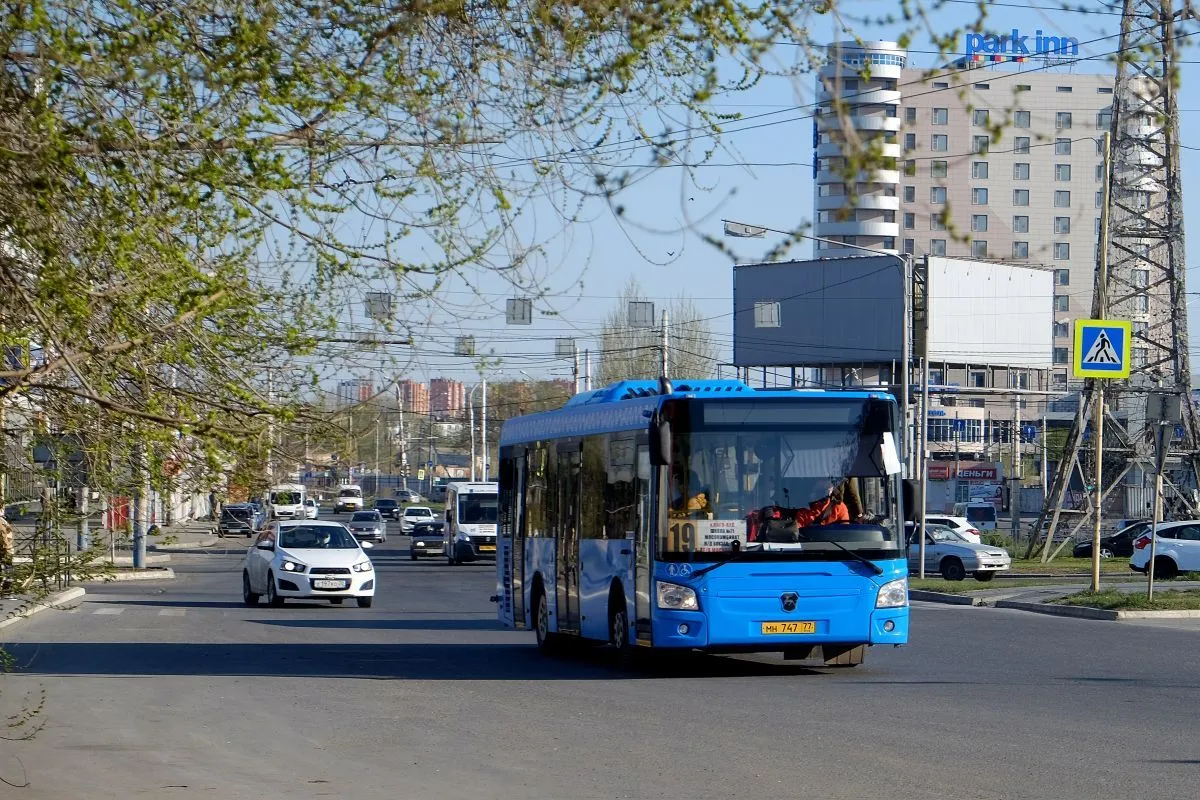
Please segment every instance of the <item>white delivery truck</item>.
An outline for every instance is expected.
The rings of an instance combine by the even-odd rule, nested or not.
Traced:
[[[308,517],[305,505],[306,497],[306,487],[301,484],[280,484],[270,489],[269,504],[269,512],[272,519],[285,520],[304,520]]]

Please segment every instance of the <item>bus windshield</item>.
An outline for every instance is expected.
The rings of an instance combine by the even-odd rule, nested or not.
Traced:
[[[459,505],[458,516],[458,522],[464,524],[495,524],[498,520],[498,498],[496,493],[474,493],[459,495],[458,500]]]
[[[342,488],[339,492],[339,497],[359,498],[363,495],[360,488]]]
[[[897,495],[899,462],[887,416],[872,412],[862,400],[844,400],[821,404],[741,404],[722,414],[719,403],[694,403],[674,425],[666,530],[658,536],[657,557],[666,560],[711,560],[713,552],[758,551],[756,558],[789,557],[831,560],[845,558],[845,550],[861,551],[870,557],[895,558],[902,545],[899,534]]]

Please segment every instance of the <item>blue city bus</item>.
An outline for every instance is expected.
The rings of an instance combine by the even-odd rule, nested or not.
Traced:
[[[756,390],[739,381],[698,380],[682,382],[628,381],[574,396],[563,408],[509,419],[501,432],[496,600],[500,621],[507,627],[534,631],[539,649],[551,649],[566,636],[608,643],[624,656],[636,648],[685,649],[716,653],[779,652],[786,658],[816,660],[828,666],[857,666],[871,644],[905,645],[909,615],[896,402],[887,393],[863,391]]]

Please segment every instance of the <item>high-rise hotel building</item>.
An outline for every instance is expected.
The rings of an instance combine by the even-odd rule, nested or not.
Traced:
[[[983,65],[965,62],[939,70],[911,68],[905,50],[890,42],[861,43],[845,42],[833,45],[818,77],[815,129],[815,235],[835,242],[817,242],[815,257],[863,255],[863,249],[1042,265],[1055,271],[1052,387],[1066,387],[1070,365],[1071,321],[1090,316],[1105,176],[1104,136],[1111,124],[1113,75],[1067,72],[1065,67],[1047,67],[1044,60]],[[881,170],[857,172],[848,183],[843,152],[872,145],[884,160]],[[1152,309],[1127,309],[1137,331],[1138,315]],[[851,138],[859,141],[855,148],[845,146]]]

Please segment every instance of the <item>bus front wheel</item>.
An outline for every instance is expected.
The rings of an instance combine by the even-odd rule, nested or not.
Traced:
[[[548,598],[539,584],[534,601],[535,616],[534,625],[538,649],[544,653],[553,653],[557,648],[559,635],[550,631],[550,615]]]
[[[634,648],[629,636],[628,614],[623,597],[610,602],[609,618],[610,644],[613,650],[617,664],[622,667],[632,665]]]

